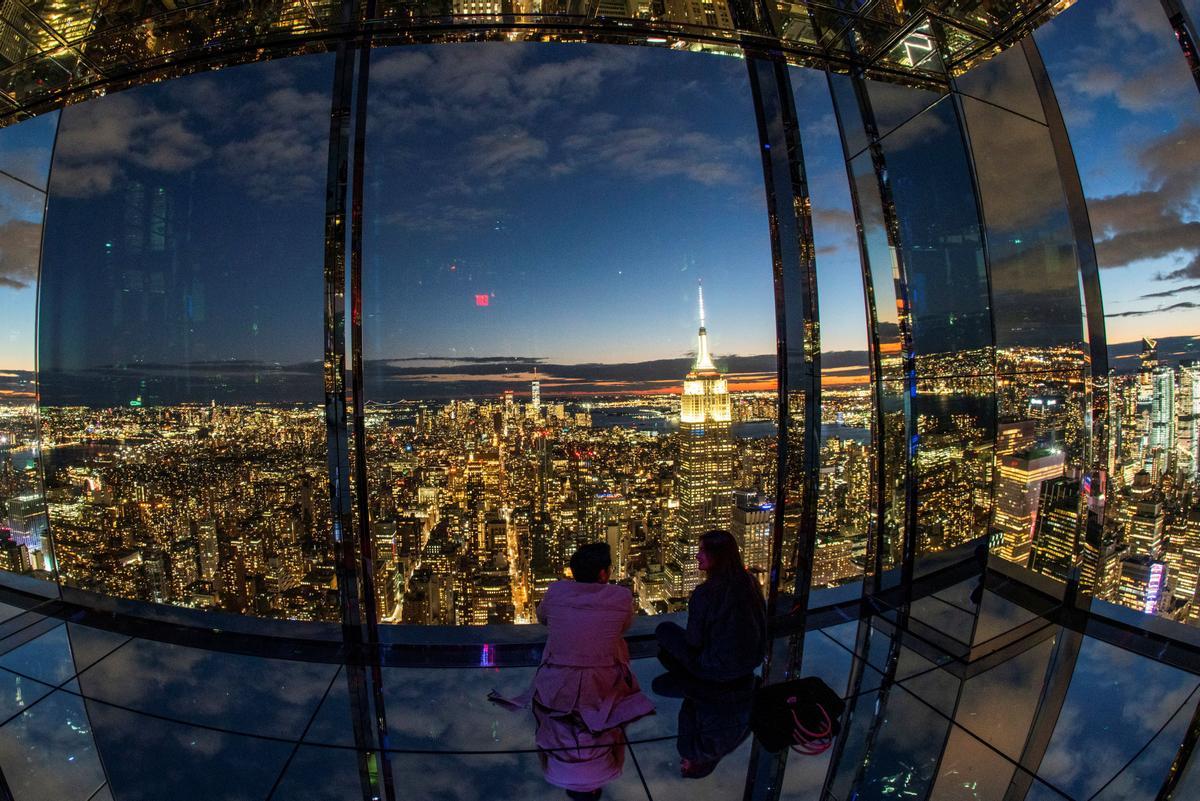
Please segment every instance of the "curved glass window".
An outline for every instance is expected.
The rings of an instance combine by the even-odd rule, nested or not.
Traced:
[[[59,113],[55,112],[0,131],[0,321],[0,434],[0,569],[52,579],[55,568],[54,548],[49,535],[38,455],[40,446],[36,405],[35,328],[38,271],[46,197],[44,193]]]
[[[1090,527],[1083,576],[1095,582],[1095,596],[1142,611],[1195,623],[1200,617],[1196,594],[1198,572],[1193,491],[1197,480],[1198,379],[1195,312],[1200,244],[1195,202],[1200,193],[1200,97],[1167,18],[1160,5],[1116,0],[1078,4],[1037,32],[1036,39],[1061,104],[1078,166],[1104,291],[1110,376],[1100,391],[1107,395],[1107,441],[1097,442],[1101,485],[1091,484],[1092,513],[1100,500],[1103,520]],[[1065,375],[1048,381],[1046,397],[1072,400]],[[1117,44],[1100,58],[1097,36]],[[1033,164],[1040,158],[1026,147],[1021,154]]]
[[[384,49],[373,52],[365,169],[363,280],[368,495],[381,617],[398,622],[452,624],[528,621],[548,582],[562,577],[573,549],[586,542],[607,540],[614,555],[613,579],[630,586],[643,613],[680,609],[699,580],[695,542],[709,528],[728,528],[741,540],[746,563],[766,580],[773,521],[776,393],[771,260],[755,126],[744,62],[707,56],[598,46],[515,45]]]
[[[44,455],[51,518],[64,585],[115,596],[264,616],[319,620],[337,618],[322,406],[322,239],[332,57],[318,56],[259,64],[130,90],[64,110],[53,164],[41,288],[39,347]]]
[[[836,118],[825,73],[815,70],[793,69],[788,73],[793,85],[811,197],[821,340],[821,393],[822,401],[817,533],[812,579],[814,588],[836,586],[861,579],[866,558],[870,513],[871,424],[874,406],[867,355],[866,308],[854,208],[850,194]]]

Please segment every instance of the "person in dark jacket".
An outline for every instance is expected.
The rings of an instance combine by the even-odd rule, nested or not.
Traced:
[[[663,622],[656,630],[660,659],[669,670],[685,683],[692,679],[707,683],[745,683],[761,663],[766,649],[766,610],[762,591],[756,578],[744,567],[736,539],[727,530],[712,530],[701,536],[697,556],[698,567],[706,574],[706,580],[695,589],[689,599],[687,629],[672,622]]]
[[[728,531],[712,530],[701,536],[696,563],[707,579],[696,588],[689,599],[687,629],[666,621],[656,629],[660,660],[669,671],[653,680],[654,691],[660,695],[685,699],[679,713],[678,747],[681,775],[685,778],[701,778],[710,774],[725,755],[736,749],[749,733],[749,717],[756,680],[754,674],[766,651],[766,608],[758,580],[745,569],[736,540]]]

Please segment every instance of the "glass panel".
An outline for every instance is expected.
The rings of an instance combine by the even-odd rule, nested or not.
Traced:
[[[45,194],[4,175],[0,175],[0,568],[52,580],[56,562],[49,534],[39,461],[40,446],[36,403],[35,346],[37,288]],[[0,160],[35,180],[32,166],[23,164],[14,152],[11,162],[0,155]],[[41,142],[44,152],[35,150],[33,140],[25,142],[24,153],[48,155],[49,142]],[[0,130],[0,142],[12,141],[11,132],[21,129],[20,125]]]
[[[1041,122],[1045,122],[1043,106],[1022,47],[1017,45],[1009,48],[972,68],[956,80],[956,89],[961,92]],[[1004,137],[983,127],[982,132],[988,133],[997,144],[1004,142]],[[991,156],[985,148],[984,154],[976,153],[977,167],[980,156]],[[969,126],[972,118],[968,112]]]
[[[465,755],[426,754],[390,754],[392,771],[398,791],[397,797],[424,798],[475,798],[487,796],[502,798],[556,799],[565,797],[564,789],[548,785],[536,753]],[[624,753],[621,776],[603,786],[603,798],[618,801],[649,801],[627,749],[622,749]],[[653,755],[643,750],[646,746],[637,746],[637,759],[650,778]],[[673,784],[679,786],[676,757],[664,770],[674,768]],[[672,743],[658,744],[661,752],[674,751]],[[745,775],[743,759],[739,778],[744,784]],[[653,798],[658,799],[657,789]]]
[[[934,104],[942,97],[942,93],[889,82],[866,80],[866,87],[879,137],[883,137],[910,120]]]
[[[1098,801],[1152,801],[1158,798],[1161,784],[1167,774],[1184,738],[1195,711],[1196,701],[1194,692],[1180,707],[1167,724],[1154,737],[1132,763],[1123,767],[1118,775],[1094,797]],[[1173,798],[1188,798],[1177,788]]]
[[[958,801],[965,798],[974,801],[1002,801],[1015,770],[1015,765],[987,747],[984,743],[955,726],[951,730],[930,798],[931,801]]]
[[[649,788],[650,797],[655,801],[690,801],[700,794],[704,797],[727,799],[740,797],[744,792],[747,778],[746,771],[752,739],[747,737],[738,747],[718,762],[713,771],[697,783],[680,777],[680,756],[696,759],[695,750],[687,740],[681,738],[677,744],[670,741],[634,745],[634,750]],[[605,798],[609,794],[606,787]]]
[[[383,668],[380,681],[387,718],[389,747],[400,749],[500,750],[531,748],[532,718],[530,714],[511,711],[487,701],[488,692],[494,690],[503,697],[516,697],[528,687],[536,670],[531,667],[495,669],[467,668]],[[334,680],[328,696],[304,737],[305,742],[324,745],[355,746],[348,678],[344,675]],[[630,739],[644,736],[638,722],[631,727]],[[454,714],[447,714],[447,705],[452,698]],[[636,660],[657,665],[657,660]]]
[[[1047,127],[970,98],[964,98],[963,106],[970,131],[984,213],[987,224],[993,300],[995,306],[998,370],[1029,372],[1065,362],[1083,365],[1084,351],[1079,271],[1072,231]],[[1020,162],[1022,169],[1013,171],[1012,164]]]
[[[848,75],[830,72],[828,76],[830,91],[841,124],[840,129],[844,142],[845,153],[852,157],[860,153],[868,146],[869,142],[862,119],[861,110],[855,90],[855,80]],[[806,116],[801,111],[800,116],[802,120]]]
[[[992,524],[993,553],[1061,581],[1067,581],[1077,551],[1079,508],[1081,489],[1079,466],[1083,444],[1083,379],[1080,371],[1062,373],[1052,372],[1003,376],[997,380],[998,417],[996,446],[995,509]],[[1096,550],[1101,544],[1093,542],[1083,556],[1086,579],[1099,581],[1106,568],[1095,560],[1106,558]]]
[[[61,690],[34,705],[0,728],[0,762],[3,766],[5,781],[15,801],[34,801],[47,798],[81,801],[88,799],[106,781],[83,700]],[[142,768],[146,764],[138,760],[124,759],[125,764]]]
[[[122,597],[281,618],[334,620],[338,613],[326,488],[322,373],[323,203],[332,55],[269,62],[144,86],[64,110],[53,170],[41,298],[40,355],[47,480],[54,497],[50,512],[67,584]]]
[[[126,636],[103,630],[68,622],[67,631],[76,672],[81,672],[129,640]]]
[[[815,44],[819,38],[806,4],[784,0],[777,0],[776,5],[779,16],[779,34],[781,38],[789,41],[810,44]]]
[[[980,610],[974,638],[974,645],[983,645],[1005,633],[1025,624],[1039,616],[1046,617],[1057,604],[1044,599],[1038,599],[1033,608],[1026,608],[1002,597],[993,592],[985,590],[979,594],[979,602]]]
[[[354,799],[368,796],[370,784],[365,788],[359,768],[360,754],[354,750],[301,746],[290,759],[270,798],[286,799],[298,801],[324,801],[329,798]],[[398,784],[403,788],[409,777],[399,777]],[[396,797],[404,797],[401,792]]]
[[[1050,637],[992,668],[969,679],[964,682],[955,718],[957,724],[1015,761],[1019,760],[1030,733],[1029,729],[1042,699],[1043,687],[1056,639]],[[947,760],[953,750],[948,748]]]
[[[34,678],[53,685],[61,685],[77,673],[72,657],[65,625],[59,625],[45,634],[0,656],[0,667]]]
[[[39,16],[42,21],[67,42],[74,42],[91,32],[93,28],[94,19],[93,15],[96,4],[94,0],[76,0],[70,3],[57,2],[56,0],[24,0],[23,5]]]
[[[202,800],[218,798],[251,800],[266,798],[294,746],[290,743],[249,737],[150,718],[107,704],[89,701],[87,705],[97,748],[103,756],[112,793],[117,798],[137,801],[167,798]]]
[[[379,50],[367,136],[364,260],[364,373],[367,399],[368,491],[382,618],[395,622],[471,624],[532,621],[535,605],[579,543],[605,539],[613,549],[613,579],[628,584],[644,613],[680,607],[700,579],[694,558],[696,538],[707,528],[728,527],[739,539],[752,570],[765,570],[772,522],[775,455],[775,339],[771,261],[755,126],[744,62],[701,55],[604,47],[484,45]],[[456,78],[467,68],[496,79],[475,87]],[[597,77],[566,92],[560,82],[582,70]],[[705,318],[697,314],[697,282],[702,278]],[[413,109],[438,110],[417,126]],[[680,394],[686,379],[686,413],[680,421]],[[706,85],[702,98],[686,87]]]
[[[1056,729],[1037,774],[1075,798],[1092,796],[1172,717],[1197,685],[1196,677],[1092,639],[1085,638]]]
[[[55,110],[26,121],[0,129],[0,171],[42,190],[46,188],[59,115],[59,111]]]
[[[821,328],[822,415],[817,546],[812,575],[813,587],[830,587],[861,579],[865,562],[870,503],[871,423],[873,408],[867,353],[865,305],[856,223],[837,125],[825,73],[809,69],[789,70],[798,111],[811,201]],[[810,605],[818,599],[810,595]]]
[[[907,69],[936,73],[944,72],[944,67],[938,47],[928,22],[924,22],[904,36],[881,60],[882,64],[892,65]],[[970,37],[966,37],[951,26],[944,27],[947,46],[953,54],[956,47],[966,47],[970,42]]]
[[[1200,97],[1161,5],[1124,0],[1099,0],[1074,6],[1038,30],[1038,41],[1068,126],[1084,192],[1102,274],[1110,366],[1116,371],[1109,389],[1111,452],[1097,455],[1108,470],[1103,487],[1106,524],[1101,541],[1085,543],[1085,559],[1110,566],[1095,593],[1106,600],[1140,606],[1195,624],[1200,614],[1195,592],[1194,538],[1178,523],[1176,536],[1160,538],[1156,531],[1162,519],[1186,519],[1185,494],[1173,489],[1197,479],[1195,408],[1185,411],[1195,380],[1180,362],[1195,359],[1195,294],[1200,243],[1195,234],[1197,133],[1200,129]],[[1164,580],[1156,604],[1144,603],[1152,569]],[[1142,565],[1122,563],[1126,555],[1145,559]],[[1100,46],[1101,36],[1116,47]]]
[[[877,412],[872,424],[874,446],[880,449],[874,461],[871,491],[875,495],[872,512],[876,516],[871,525],[879,527],[878,553],[874,555],[875,564],[866,566],[869,573],[879,573],[887,583],[897,582],[907,501],[905,489],[908,440],[908,395],[904,381],[905,344],[901,335],[896,252],[889,239],[880,187],[870,153],[862,153],[851,161],[850,168],[861,227],[862,248],[868,261],[868,295],[872,342],[878,349],[875,368],[879,379],[872,387],[876,395]]]
[[[917,555],[932,553],[963,545],[986,534],[991,512],[991,493],[995,420],[994,381],[989,377],[950,376],[919,380],[915,402],[919,443],[916,460],[918,501],[917,516],[918,535]]]
[[[987,280],[969,161],[952,104],[946,99],[881,141],[897,218],[907,280],[918,375],[936,377],[991,375],[991,325]]]
[[[949,733],[949,721],[900,685],[895,685],[860,698],[855,706],[856,714],[850,723],[855,727],[854,740],[849,740],[835,769],[831,790],[836,798],[887,798],[899,787],[916,797],[925,797],[930,790],[945,740]]]
[[[803,676],[818,676],[840,695],[846,693],[851,670],[852,652],[842,647],[817,630],[806,633],[803,648]],[[817,756],[803,755],[789,752],[780,798],[789,801],[803,801],[819,797],[832,755],[831,750]],[[857,622],[841,625],[857,628]]]
[[[90,699],[202,725],[298,741],[338,670],[335,665],[290,661],[208,651],[164,643],[135,639],[78,676],[83,695]],[[202,690],[219,686],[220,693]]]
[[[0,673],[0,723],[7,721],[54,690],[54,687],[3,669]]]

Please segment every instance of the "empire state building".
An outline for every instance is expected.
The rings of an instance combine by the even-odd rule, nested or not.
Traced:
[[[677,598],[686,597],[701,581],[695,557],[699,537],[709,529],[729,529],[732,509],[732,470],[735,453],[731,429],[731,406],[726,379],[713,363],[709,350],[704,319],[702,287],[699,294],[700,322],[696,360],[684,380],[679,427],[680,451],[675,481],[675,496],[678,503],[672,526],[671,552],[668,566],[671,596]]]

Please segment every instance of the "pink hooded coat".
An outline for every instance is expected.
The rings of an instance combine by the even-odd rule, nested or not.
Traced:
[[[550,628],[541,664],[529,689],[516,699],[494,699],[513,707],[533,707],[537,725],[536,743],[540,749],[545,778],[549,783],[569,790],[591,791],[620,776],[624,760],[624,736],[621,726],[654,712],[654,705],[641,691],[629,665],[628,649],[622,635],[634,619],[633,599],[629,589],[616,585],[562,580],[551,584],[537,611],[538,619]]]

